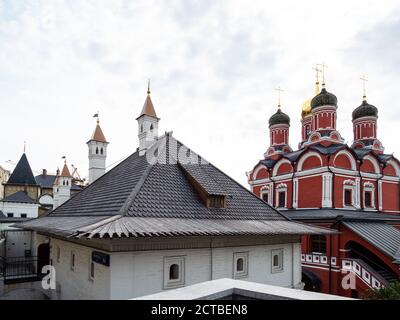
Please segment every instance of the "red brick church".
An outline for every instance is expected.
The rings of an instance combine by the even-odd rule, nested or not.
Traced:
[[[280,210],[291,219],[337,230],[337,234],[328,236],[304,236],[302,242],[302,252],[303,280],[306,290],[310,290],[362,298],[368,288],[379,288],[399,279],[400,275],[400,162],[391,154],[384,153],[384,148],[378,137],[378,109],[367,102],[365,92],[362,103],[352,112],[353,134],[353,143],[349,147],[336,128],[338,101],[335,95],[327,91],[324,80],[321,91],[317,80],[315,97],[306,101],[302,107],[302,132],[298,150],[293,151],[289,143],[290,117],[282,111],[279,103],[277,112],[269,118],[270,144],[263,157],[248,174],[248,181],[252,191],[270,205]]]

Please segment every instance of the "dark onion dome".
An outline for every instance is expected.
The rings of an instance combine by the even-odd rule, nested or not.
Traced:
[[[368,116],[377,117],[378,115],[378,110],[375,106],[371,105],[365,100],[363,100],[362,104],[353,111],[352,116],[353,120],[355,120],[359,118]]]
[[[329,93],[324,87],[318,95],[317,95],[312,99],[311,104],[312,109],[316,108],[320,106],[326,105],[330,105],[337,106],[337,98],[334,94],[330,93]]]
[[[278,108],[277,112],[269,118],[269,126],[272,126],[278,124],[285,124],[290,125],[290,117],[286,114],[282,112],[280,108]]]

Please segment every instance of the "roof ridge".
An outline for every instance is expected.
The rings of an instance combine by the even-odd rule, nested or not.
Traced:
[[[122,216],[127,216],[128,210],[134,200],[139,193],[146,180],[154,166],[153,164],[149,164],[142,174],[141,178],[139,180],[129,195],[120,209],[118,214]]]
[[[268,206],[271,209],[275,212],[277,213],[284,218],[289,221],[291,221],[291,219],[286,216],[282,213],[271,206],[263,200],[262,199],[258,197],[253,193],[231,177],[220,169],[215,166],[210,162],[196,152],[195,152],[198,156],[199,158],[204,160],[215,169],[219,172],[225,176],[238,186],[250,194],[251,194],[251,196],[257,199]],[[172,138],[174,139],[179,143],[185,146],[185,147],[187,146],[177,139],[173,137]],[[193,150],[189,148],[187,148],[190,150]]]

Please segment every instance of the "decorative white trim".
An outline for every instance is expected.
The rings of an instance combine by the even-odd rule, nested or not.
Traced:
[[[373,166],[374,166],[375,174],[380,174],[380,167],[378,161],[374,157],[369,154],[367,154],[363,159],[363,160],[367,160],[372,162]]]
[[[283,158],[277,162],[274,166],[272,175],[273,177],[277,176],[277,173],[281,165],[285,164],[289,164],[291,167],[291,171],[290,175],[293,171],[293,168],[291,162],[287,159]],[[287,174],[288,173],[284,174],[287,175]]]
[[[322,159],[319,153],[312,151],[313,152],[308,152],[303,155],[305,156],[301,156],[301,157],[298,163],[297,168],[297,172],[303,171],[303,165],[305,161],[306,160],[311,157],[317,157],[320,161],[320,167],[316,168],[311,168],[313,169],[305,170],[308,172],[314,169],[319,169],[322,167],[323,163]]]
[[[280,209],[287,208],[288,204],[288,195],[287,197],[288,190],[288,186],[286,185],[287,184],[281,183],[277,185],[275,189],[275,207],[276,207]],[[284,207],[280,207],[279,204],[279,194],[283,192],[285,195],[285,203]]]
[[[267,170],[268,171],[267,167],[261,164],[259,164],[253,172],[252,176],[253,180],[256,180],[257,175],[259,172],[260,171],[263,169]]]
[[[355,161],[354,157],[349,151],[345,150],[341,150],[336,154],[333,162],[335,167],[337,167],[335,162],[338,156],[345,155],[347,157],[351,164],[351,169],[352,171],[356,171],[357,170],[356,159]]]
[[[398,164],[392,159],[393,160],[389,160],[387,163],[387,165],[392,165],[396,171],[396,177],[399,177],[400,175],[400,168]]]

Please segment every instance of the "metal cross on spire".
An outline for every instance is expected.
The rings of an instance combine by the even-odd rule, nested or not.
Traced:
[[[363,76],[359,79],[363,81],[363,100],[366,100],[366,83],[368,80],[364,74]]]
[[[24,153],[26,153],[26,141],[24,141]]]
[[[278,92],[278,108],[281,109],[281,92],[285,92],[284,91],[279,85],[277,88],[274,89]]]
[[[316,64],[312,69],[316,71],[316,94],[319,94],[320,93],[319,86],[320,82],[319,84],[319,73],[323,72],[322,71],[319,67],[318,69],[319,64]]]
[[[150,79],[148,79],[148,87],[147,94],[150,95],[151,94],[150,85]]]
[[[322,77],[323,79],[322,86],[325,87],[325,69],[329,67],[326,64],[325,66],[325,62],[322,62],[322,64],[317,64],[317,68],[318,66],[322,68]]]

